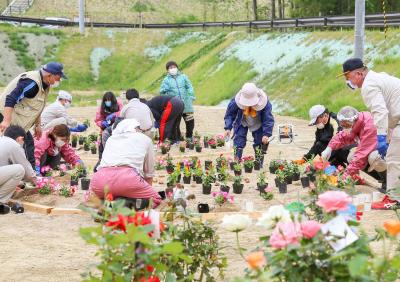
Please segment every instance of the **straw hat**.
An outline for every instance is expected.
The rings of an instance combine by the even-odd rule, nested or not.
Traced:
[[[245,83],[241,89],[236,95],[235,97],[235,101],[238,107],[242,109],[246,107],[252,107],[256,110],[260,110],[264,108],[268,102],[268,98],[264,91],[260,89],[253,83]]]

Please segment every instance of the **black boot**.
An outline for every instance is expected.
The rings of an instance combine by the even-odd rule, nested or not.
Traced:
[[[380,178],[379,182],[383,183],[382,184],[380,189],[378,190],[382,193],[386,194],[387,186],[387,176],[386,171],[382,172],[378,172],[378,174]]]

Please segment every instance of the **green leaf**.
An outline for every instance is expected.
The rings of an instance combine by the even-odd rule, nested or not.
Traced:
[[[366,256],[358,255],[349,261],[348,265],[350,273],[350,275],[353,277],[357,277],[366,274],[366,273],[368,269],[368,259]]]
[[[175,277],[172,273],[167,273],[166,278],[165,282],[166,281],[167,282],[175,282],[177,281]]]
[[[183,252],[183,247],[181,243],[179,242],[171,242],[166,244],[163,247],[163,252],[169,253],[169,254],[173,255],[177,255]]]

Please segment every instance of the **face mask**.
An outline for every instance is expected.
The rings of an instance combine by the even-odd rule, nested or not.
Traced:
[[[56,147],[60,148],[61,147],[65,145],[65,142],[58,138],[57,138],[55,142]]]
[[[67,110],[71,105],[71,103],[70,102],[66,102],[64,105],[64,106]]]
[[[178,70],[177,68],[170,68],[168,71],[170,75],[175,76],[177,74]]]
[[[358,87],[355,85],[349,80],[347,80],[346,83],[348,87],[352,90],[356,90]]]
[[[323,129],[324,128],[324,124],[323,123],[319,123],[315,126],[319,129]]]
[[[54,83],[50,85],[50,87],[55,88],[56,88],[60,85],[60,81],[55,81]]]
[[[110,101],[106,101],[105,104],[106,107],[111,107],[112,106],[112,102]]]

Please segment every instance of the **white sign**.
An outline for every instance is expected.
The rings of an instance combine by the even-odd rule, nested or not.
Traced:
[[[358,240],[358,237],[348,225],[346,221],[343,216],[340,215],[329,221],[324,225],[321,228],[322,233],[325,235],[325,238],[331,246],[336,252],[341,250],[348,246],[357,240]]]

